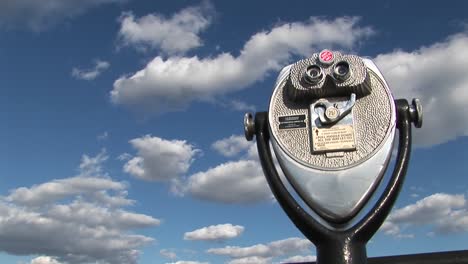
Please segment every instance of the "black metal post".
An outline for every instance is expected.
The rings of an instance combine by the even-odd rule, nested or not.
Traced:
[[[333,264],[339,264],[343,263],[350,264],[363,264],[367,263],[366,243],[355,241],[351,238],[348,238],[344,236],[340,236],[340,237],[332,241],[322,241],[318,244],[316,244],[317,258],[317,263]]]

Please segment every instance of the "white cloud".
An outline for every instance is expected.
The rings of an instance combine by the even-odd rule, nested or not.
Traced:
[[[102,163],[108,159],[107,153],[103,149],[99,154],[94,157],[90,157],[87,155],[83,155],[79,167],[80,171],[78,176],[62,179],[53,180],[39,185],[34,185],[30,188],[22,187],[12,190],[8,196],[4,197],[6,201],[25,206],[33,207],[46,205],[70,196],[81,194],[86,194],[86,198],[90,198],[95,202],[99,202],[107,206],[119,206],[130,205],[135,202],[126,198],[127,192],[126,193],[127,184],[122,182],[116,182],[109,178],[107,174],[103,172]]]
[[[95,79],[110,67],[110,63],[105,61],[97,60],[94,62],[95,66],[89,69],[81,69],[74,67],[71,72],[72,76],[78,79],[90,81]]]
[[[117,158],[117,160],[121,161],[125,161],[131,159],[132,157],[132,155],[128,153],[125,152],[125,153],[120,154]]]
[[[250,257],[246,257],[234,259],[227,262],[229,264],[270,264],[272,259],[271,257],[266,257],[252,256]]]
[[[395,94],[397,98],[420,98],[423,105],[424,119],[422,129],[417,129],[413,137],[416,144],[426,146],[443,143],[456,137],[468,135],[468,120],[465,115],[468,109],[468,76],[465,72],[468,67],[468,33],[462,33],[451,36],[447,40],[409,52],[398,50],[390,53],[377,56],[375,60]]]
[[[237,58],[228,53],[222,53],[215,57],[202,58],[196,57],[184,57],[176,56],[165,59],[159,56],[148,63],[145,68],[130,76],[124,76],[114,82],[114,87],[111,93],[111,98],[114,103],[144,108],[150,111],[162,111],[184,109],[192,100],[210,100],[217,96],[241,90],[266,77],[269,72],[278,70],[290,61],[293,55],[309,56],[312,52],[325,47],[337,47],[350,49],[358,42],[364,39],[373,33],[371,28],[358,26],[359,19],[354,17],[346,17],[333,20],[312,18],[305,22],[288,23],[275,27],[269,31],[260,32],[252,36],[245,44]]]
[[[98,226],[102,227],[102,226],[114,229],[125,230],[148,227],[160,224],[160,220],[154,218],[146,215],[131,213],[121,209],[117,209],[109,210],[109,208],[96,206],[96,204],[79,201],[74,201],[69,204],[63,205],[54,205],[48,210],[47,215],[56,220],[63,222],[71,222],[76,221],[82,224],[91,227]],[[90,217],[91,214],[94,217]]]
[[[281,261],[280,263],[294,263],[311,262],[315,262],[316,260],[316,256],[309,255],[305,256],[300,255],[296,255],[296,256],[289,257]]]
[[[244,159],[223,163],[213,168],[190,175],[188,178],[184,177],[195,158],[196,154],[202,151],[183,140],[167,140],[147,135],[130,141],[133,147],[137,149],[138,154],[134,157],[127,155],[120,157],[128,159],[124,167],[124,171],[138,178],[146,180],[165,181],[169,182],[171,193],[182,196],[189,194],[196,198],[215,202],[228,203],[250,203],[274,199],[269,188],[257,157],[254,144],[245,140],[240,140],[240,136],[233,136],[214,143],[213,147],[222,153],[229,155],[235,153],[246,152]],[[236,142],[244,146],[234,146]],[[243,141],[248,143],[241,143]]]
[[[161,248],[160,253],[163,257],[173,260],[171,259],[175,259],[177,258],[177,254],[174,252],[168,249],[162,249]]]
[[[198,172],[190,176],[186,181],[181,184],[183,186],[179,188],[183,194],[188,193],[195,197],[200,199],[214,202],[227,203],[248,204],[265,201],[274,201],[274,197],[269,187],[263,172],[258,156],[257,145],[253,142],[249,142],[242,137],[237,135],[232,136],[212,143],[212,147],[225,156],[238,155],[242,158],[236,161],[230,161],[220,164],[205,171]],[[280,177],[285,181],[284,176],[274,155],[273,156],[273,161]]]
[[[289,239],[280,240],[265,244],[259,244],[247,247],[229,246],[222,248],[211,248],[207,250],[207,253],[231,257],[232,259],[230,263],[244,264],[249,263],[271,263],[272,257],[287,256],[292,254],[303,253],[310,251],[313,244],[309,240],[301,238],[287,238]]]
[[[101,134],[97,136],[97,139],[100,141],[105,140],[109,138],[109,133],[106,131]]]
[[[178,262],[165,263],[168,264],[209,264],[209,262],[205,262],[193,261],[176,261]]]
[[[74,17],[83,13],[89,9],[100,6],[100,5],[125,2],[125,0],[82,0],[78,1],[74,0],[43,0],[39,1],[35,0],[15,0],[13,1],[0,1],[0,27],[12,28],[21,27],[26,27],[35,31],[41,31],[56,24],[62,20]]]
[[[87,197],[89,197],[93,201],[107,207],[119,207],[133,205],[135,204],[135,201],[127,198],[128,192],[124,189],[120,189],[122,190],[111,190],[111,195],[108,190],[101,190],[94,192],[89,192],[87,193]]]
[[[232,99],[232,96],[229,96],[229,99],[225,97],[220,97],[216,98],[216,101],[212,101],[210,102],[214,104],[223,107],[232,111],[240,111],[245,112],[248,111],[253,112],[257,111],[255,105],[247,103],[247,102],[237,99]]]
[[[452,209],[465,207],[466,201],[463,195],[454,195],[439,193],[437,193],[420,200],[414,204],[409,205],[403,208],[399,209],[393,213],[391,219],[398,222],[401,221],[413,223],[425,223],[433,221],[434,218],[440,218],[445,216],[449,214]]]
[[[107,154],[106,149],[103,148],[100,152],[99,154],[94,157],[90,157],[86,154],[82,155],[81,162],[79,166],[80,174],[80,176],[91,177],[97,175],[101,175],[103,174],[103,170],[102,165],[105,161],[107,161],[109,157]]]
[[[136,157],[125,156],[128,160],[124,166],[124,171],[138,178],[146,180],[165,181],[169,182],[171,193],[182,196],[189,194],[196,198],[215,202],[228,203],[250,203],[274,199],[269,188],[254,149],[255,145],[244,140],[247,144],[239,149],[234,150],[234,146],[237,136],[222,140],[214,144],[219,151],[228,155],[235,153],[246,152],[245,159],[221,164],[213,168],[190,175],[188,178],[184,177],[200,150],[183,140],[168,140],[147,136],[131,140],[130,143],[136,148],[138,153]]]
[[[99,154],[94,157],[90,157],[87,155],[83,155],[79,167],[79,176],[62,179],[58,179],[30,187],[31,188],[22,187],[12,190],[8,196],[4,197],[5,201],[24,206],[33,207],[45,206],[70,196],[83,195],[82,199],[92,201],[108,207],[117,207],[126,206],[134,204],[134,200],[128,199],[126,190],[127,184],[123,182],[116,182],[109,178],[107,174],[103,171],[102,165],[108,158],[104,148]]]
[[[137,138],[130,140],[131,145],[137,150],[138,156],[131,158],[124,166],[124,171],[140,179],[156,181],[163,181],[176,180],[186,173],[194,160],[196,154],[201,152],[193,146],[182,140],[167,140],[157,137],[147,135],[140,138]]]
[[[255,160],[259,160],[258,151],[257,145],[254,143],[248,148],[246,156],[248,159]],[[278,164],[277,160],[275,155],[273,155],[273,159],[276,165],[277,164]],[[277,168],[279,167],[277,166],[276,166]],[[278,171],[279,173],[279,170]]]
[[[212,145],[212,148],[218,152],[219,153],[226,157],[232,157],[249,148],[253,145],[253,143],[246,140],[244,136],[238,135],[231,135],[230,137],[215,141]]]
[[[232,108],[233,110],[240,111],[256,111],[256,107],[254,105],[248,104],[245,102],[238,100],[232,100],[227,106],[228,108]]]
[[[186,232],[184,235],[184,240],[211,240],[220,241],[235,238],[241,235],[244,230],[243,226],[228,224],[220,224],[218,225],[213,225],[206,227],[201,228],[190,232]]]
[[[225,203],[250,203],[272,199],[272,195],[262,171],[261,166],[257,161],[249,160],[242,160],[234,162],[228,162],[209,169],[204,172],[199,172],[189,177],[187,185],[188,192],[195,197],[206,200]]]
[[[40,206],[51,203],[69,196],[81,194],[91,194],[97,192],[102,196],[106,196],[106,193],[100,192],[103,190],[108,190],[117,191],[126,189],[126,184],[121,182],[116,182],[108,178],[100,177],[87,177],[77,176],[69,178],[55,180],[30,187],[31,188],[22,187],[12,190],[9,195],[5,198],[7,201],[26,206],[34,207],[35,206]]]
[[[60,262],[53,258],[48,256],[40,256],[31,260],[30,264],[61,264]]]
[[[132,205],[133,201],[127,199],[126,184],[114,181],[102,172],[102,163],[106,160],[102,152],[95,157],[91,157],[84,155],[79,176],[48,182],[30,187],[22,187],[10,191],[10,196],[0,197],[0,251],[16,255],[41,255],[30,262],[35,264],[82,263],[137,263],[140,248],[155,239],[141,235],[133,234],[135,229],[159,226],[160,220],[147,215],[127,211],[122,206]],[[101,171],[102,175],[86,176],[86,170]]]
[[[419,226],[427,225],[434,229],[434,234],[442,234],[468,232],[468,202],[463,195],[456,195],[440,193],[436,193],[420,200],[415,203],[396,210],[388,217],[381,229],[385,234],[400,237],[413,238],[414,234],[405,234],[401,232],[411,226]]]
[[[119,37],[123,45],[133,45],[140,49],[148,49],[146,48],[158,49],[167,54],[182,54],[191,49],[201,46],[202,42],[198,35],[210,25],[211,19],[212,8],[209,2],[203,2],[200,6],[188,7],[174,14],[171,18],[167,18],[162,15],[156,14],[150,14],[136,19],[132,13],[128,12],[123,14],[120,19],[121,26],[119,32]]]

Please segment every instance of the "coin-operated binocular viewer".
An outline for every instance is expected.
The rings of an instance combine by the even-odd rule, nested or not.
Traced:
[[[382,224],[389,213],[400,191],[409,162],[411,147],[411,122],[418,128],[422,126],[422,110],[418,99],[414,99],[410,105],[406,99],[394,100],[390,90],[380,71],[370,59],[325,50],[285,67],[279,75],[272,94],[268,112],[259,112],[254,116],[248,112],[244,118],[245,136],[250,141],[256,136],[258,151],[265,176],[277,200],[294,224],[317,247],[317,264],[367,264],[366,244]],[[397,129],[399,134],[398,151],[392,175],[380,196],[367,212],[361,212],[382,180],[391,159]],[[285,178],[280,177],[275,167],[270,148],[270,142]]]

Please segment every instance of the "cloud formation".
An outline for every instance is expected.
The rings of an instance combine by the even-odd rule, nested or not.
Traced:
[[[40,256],[31,260],[30,264],[61,264],[60,262],[55,259],[48,256]]]
[[[127,0],[82,0],[78,1],[74,0],[43,0],[39,1],[33,0],[15,0],[13,1],[0,1],[0,27],[13,28],[21,28],[25,27],[34,31],[42,31],[56,24],[60,21],[74,17],[83,13],[90,9],[106,4],[119,3],[125,2]]]
[[[151,112],[157,112],[183,109],[195,100],[210,100],[217,96],[241,90],[266,77],[269,72],[278,70],[289,62],[293,55],[309,56],[315,50],[325,47],[331,47],[351,49],[360,41],[374,33],[370,27],[362,27],[358,25],[359,19],[355,17],[346,17],[333,20],[312,18],[304,22],[287,23],[273,28],[271,30],[257,33],[247,41],[237,57],[229,53],[222,53],[214,57],[205,58],[176,56],[167,58],[158,56],[148,63],[145,68],[129,76],[124,76],[116,80],[110,97],[114,103],[127,105],[131,107],[142,107]]]
[[[228,246],[221,248],[211,248],[207,250],[207,253],[218,255],[228,256],[233,259],[228,263],[271,263],[271,261],[274,257],[285,256],[289,256],[292,254],[304,253],[310,251],[313,244],[309,240],[301,238],[289,238],[282,240],[275,241],[267,244],[258,244],[248,247]]]
[[[200,151],[190,144],[182,140],[167,140],[153,136],[148,135],[130,140],[130,144],[137,150],[137,155],[126,162],[124,166],[124,171],[139,179],[154,181],[165,181],[178,180],[181,176],[187,172],[195,157]]]
[[[193,240],[216,241],[221,241],[238,237],[242,234],[244,230],[243,226],[228,224],[221,224],[217,225],[213,225],[206,227],[201,228],[190,232],[186,232],[184,235],[184,240]]]
[[[317,256],[308,255],[304,256],[300,255],[296,255],[296,256],[289,257],[285,259],[284,259],[279,263],[294,263],[311,262],[315,262],[317,258],[315,257]]]
[[[423,128],[415,130],[413,138],[416,144],[426,146],[443,143],[461,136],[468,136],[468,120],[465,115],[468,109],[468,76],[465,72],[468,67],[468,33],[461,33],[449,37],[444,41],[420,48],[410,52],[399,50],[389,53],[380,55],[375,58],[375,62],[383,73],[396,98],[419,98],[423,106],[424,115]]]
[[[213,202],[246,204],[269,200],[273,198],[265,178],[256,154],[256,147],[252,142],[242,143],[242,147],[233,147],[241,137],[236,135],[215,142],[212,146],[220,152],[229,155],[239,154],[243,156],[240,160],[223,163],[207,170],[198,172],[189,176],[185,175],[188,171],[197,154],[202,152],[186,141],[182,140],[168,140],[148,135],[130,140],[130,144],[138,151],[136,157],[128,157],[123,170],[137,178],[144,180],[169,182],[172,194],[184,196],[188,194],[196,198]]]
[[[95,157],[83,156],[79,175],[74,177],[52,181],[30,187],[23,187],[11,190],[10,195],[0,198],[0,250],[9,254],[20,255],[41,255],[30,262],[36,264],[49,264],[68,263],[72,264],[89,263],[137,263],[139,252],[139,248],[152,242],[153,238],[132,233],[137,229],[159,226],[160,220],[147,215],[136,213],[127,210],[122,207],[130,205],[134,202],[126,198],[128,186],[124,183],[114,181],[102,172],[102,163],[108,158],[104,151]],[[101,176],[95,173],[101,171]]]
[[[193,196],[200,199],[224,203],[236,203],[247,204],[272,199],[272,195],[265,178],[261,167],[258,161],[250,160],[238,160],[240,161],[229,162],[221,164],[204,172],[199,172],[194,174],[189,177],[187,185],[188,192]]]
[[[210,168],[205,171],[201,171],[191,175],[183,182],[182,193],[189,194],[196,198],[212,202],[232,204],[249,204],[269,201],[273,201],[274,197],[269,187],[263,172],[258,156],[257,146],[254,141],[249,142],[243,139],[246,143],[241,142],[243,136],[238,135],[234,135],[217,141],[211,145],[221,154],[225,156],[239,156],[238,160],[225,162]],[[284,175],[281,170],[275,156],[273,154],[273,160],[280,177],[284,179]]]
[[[27,188],[28,187],[22,187],[12,190],[5,200],[19,205],[31,207],[44,205],[67,197],[81,194],[85,194],[87,197],[95,195],[112,202],[116,197],[111,197],[106,193],[109,191],[119,192],[125,190],[127,187],[125,183],[120,182],[116,182],[109,178],[76,176],[76,177],[54,180]],[[120,196],[117,198],[125,199],[123,196],[126,192],[120,192]],[[132,200],[128,200],[126,204],[131,204]]]
[[[84,195],[90,198],[95,202],[99,202],[104,205],[114,207],[131,205],[135,202],[126,198],[127,193],[126,190],[128,186],[126,183],[113,181],[103,170],[102,164],[108,159],[108,157],[104,148],[98,155],[91,157],[87,155],[83,155],[79,167],[79,175],[73,177],[55,180],[30,187],[22,187],[12,190],[9,195],[3,198],[4,200],[18,205],[30,207],[39,207],[69,197],[80,195]]]
[[[272,260],[272,258],[270,257],[266,257],[253,256],[249,257],[246,257],[233,259],[227,262],[227,264],[270,264]]]
[[[243,151],[249,148],[252,144],[252,143],[246,140],[244,136],[238,135],[231,135],[230,137],[215,141],[212,145],[212,148],[222,155],[226,157],[232,157],[237,155]]]
[[[71,72],[72,76],[78,79],[90,81],[95,79],[110,67],[110,63],[105,61],[99,60],[97,60],[93,63],[95,64],[93,68],[87,69],[81,69],[74,67]]]
[[[118,35],[121,43],[126,46],[133,46],[140,50],[153,49],[159,49],[162,53],[171,55],[184,53],[191,49],[201,46],[202,42],[198,35],[210,25],[212,19],[211,14],[213,11],[209,2],[204,2],[200,5],[186,8],[174,14],[169,19],[159,14],[149,14],[143,17],[137,18],[130,12],[124,13],[120,19],[120,29]]]
[[[176,261],[178,262],[165,263],[168,264],[209,264],[209,262],[205,262],[193,261]]]
[[[105,131],[101,134],[100,134],[96,137],[98,141],[103,141],[108,139],[109,137],[109,132]]]
[[[160,254],[164,257],[172,260],[177,258],[177,254],[173,251],[168,249],[161,249],[160,252]]]
[[[392,212],[383,225],[381,229],[385,234],[400,237],[413,238],[414,234],[406,234],[402,231],[410,226],[420,226],[425,225],[430,226],[435,234],[448,234],[453,233],[468,232],[468,202],[463,194],[458,194],[455,195],[442,193],[436,193],[420,200],[415,203],[396,210]]]

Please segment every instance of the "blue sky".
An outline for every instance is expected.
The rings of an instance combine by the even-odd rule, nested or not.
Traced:
[[[292,224],[272,197],[258,163],[254,144],[243,139],[243,113],[267,110],[274,82],[281,68],[324,48],[371,57],[383,72],[396,98],[420,98],[425,110],[424,127],[414,133],[415,147],[404,188],[390,217],[368,245],[368,256],[377,256],[466,249],[468,242],[468,184],[467,179],[468,113],[468,2],[425,1],[423,5],[406,1],[320,1],[258,1],[241,4],[236,1],[178,1],[169,2],[134,0],[36,1],[35,0],[0,1],[0,262],[29,264],[86,263],[273,263],[314,260],[315,249]]]

